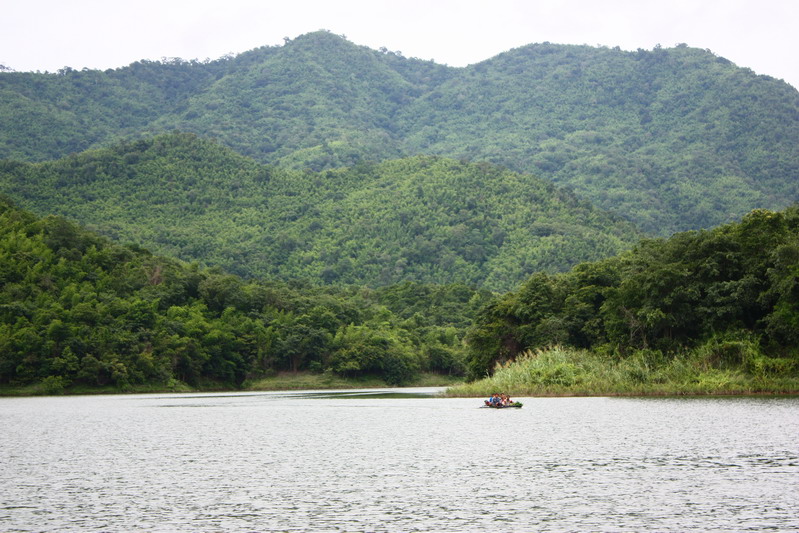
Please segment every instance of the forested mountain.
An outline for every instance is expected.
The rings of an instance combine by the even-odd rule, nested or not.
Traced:
[[[263,163],[318,170],[420,154],[492,162],[572,188],[584,199],[629,219],[646,231],[665,236],[679,230],[711,227],[737,218],[754,208],[782,208],[799,198],[799,93],[786,83],[752,73],[706,51],[685,47],[632,52],[584,46],[541,44],[520,47],[466,68],[454,68],[356,45],[328,32],[314,32],[290,41],[283,46],[259,48],[240,55],[207,62],[139,62],[123,68],[103,71],[65,69],[54,74],[0,72],[0,157],[38,162],[144,135],[178,129],[213,138]]]
[[[36,213],[65,215],[121,242],[136,242],[155,252],[217,266],[237,275],[275,279],[304,279],[327,283],[383,286],[405,281],[446,284],[456,282],[498,290],[509,290],[535,271],[560,272],[579,262],[609,257],[632,246],[642,236],[630,223],[596,208],[548,182],[486,163],[468,163],[429,155],[316,172],[292,170],[262,165],[219,144],[187,133],[172,133],[95,150],[44,163],[0,162],[0,190]]]
[[[523,169],[572,189],[598,206],[621,214],[650,233],[666,236],[678,230],[708,228],[739,217],[755,207],[784,207],[799,198],[799,92],[783,82],[753,74],[707,52],[682,46],[671,49],[631,52],[601,48],[541,44],[516,49],[469,68],[416,101],[403,114],[407,150],[484,159],[516,169]]]
[[[458,71],[449,67],[363,48],[324,31],[303,36],[281,47],[262,47],[237,56],[207,62],[168,60],[162,62],[140,61],[127,67],[104,71],[64,69],[55,74],[5,73],[0,77],[0,157],[38,161],[56,158],[137,134],[180,130],[220,139],[223,143],[262,162],[317,169],[352,164],[363,158],[380,159],[402,155],[392,122],[398,110]]]
[[[458,374],[463,371],[461,338],[465,327],[491,294],[456,284],[437,286],[407,283],[382,289],[313,288],[287,284],[246,281],[217,269],[204,269],[152,254],[136,246],[122,246],[59,217],[38,218],[0,196],[0,385],[43,384],[45,393],[61,392],[69,385],[131,387],[150,385],[163,389],[187,384],[230,388],[281,370],[328,372],[350,377],[376,374],[392,384],[402,384],[421,371]]]

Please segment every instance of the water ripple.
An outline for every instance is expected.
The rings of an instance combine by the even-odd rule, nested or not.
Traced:
[[[525,408],[508,412],[477,409],[475,400],[383,396],[352,393],[249,394],[0,399],[0,472],[2,476],[0,530],[7,531],[531,531],[730,531],[799,529],[799,408],[797,399],[678,399],[642,400],[597,398],[523,399]]]

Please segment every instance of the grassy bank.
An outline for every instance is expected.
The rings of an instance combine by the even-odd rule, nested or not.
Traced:
[[[224,388],[215,388],[203,389],[192,387],[180,381],[165,383],[140,384],[121,387],[111,385],[103,386],[71,385],[65,387],[51,381],[43,381],[38,383],[22,385],[0,385],[0,397],[27,396],[70,395],[120,394],[188,392],[195,392],[201,390],[224,390]]]
[[[799,379],[795,360],[770,358],[760,355],[754,346],[742,342],[735,345],[725,345],[721,351],[718,346],[706,346],[688,353],[667,358],[658,352],[641,351],[622,359],[599,353],[558,347],[525,354],[514,362],[498,367],[492,376],[478,381],[449,388],[445,395],[456,397],[482,397],[497,392],[506,392],[513,396],[652,396],[701,395],[799,394]]]
[[[245,391],[349,389],[370,388],[388,388],[393,387],[378,377],[367,376],[356,378],[344,378],[331,373],[287,372],[275,376],[246,382],[237,389],[227,384],[213,381],[205,381],[193,387],[176,380],[166,384],[149,384],[133,385],[122,388],[111,386],[102,386],[91,387],[83,385],[60,386],[58,382],[46,381],[24,386],[0,385],[0,396],[84,395],[91,394],[119,394]],[[416,379],[404,385],[410,387],[449,387],[461,384],[464,380],[460,377],[428,373],[422,373]]]
[[[244,383],[244,390],[298,390],[331,389],[373,388],[382,388],[393,387],[380,378],[372,376],[367,376],[356,378],[344,378],[328,372],[322,373],[300,372],[296,373],[281,373],[276,376]],[[430,373],[423,373],[414,380],[404,385],[410,387],[433,387],[437,386],[448,387],[462,384],[464,378]]]

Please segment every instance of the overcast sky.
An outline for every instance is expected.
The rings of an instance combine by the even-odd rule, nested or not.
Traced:
[[[709,50],[755,72],[782,79],[799,88],[799,0],[396,0],[389,2],[377,0],[136,0],[12,0],[4,2],[0,27],[0,63],[17,71],[55,71],[63,67],[105,69],[125,66],[140,59],[182,58],[187,59],[215,59],[230,53],[236,54],[264,45],[282,44],[284,39],[325,28],[359,45],[402,52],[406,57],[417,57],[459,67],[485,60],[505,50],[537,42],[618,46],[625,50],[650,49],[658,44],[668,48],[680,43]]]

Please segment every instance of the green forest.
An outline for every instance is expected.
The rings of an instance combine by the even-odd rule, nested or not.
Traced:
[[[0,161],[0,191],[39,215],[61,214],[115,240],[135,243],[157,253],[221,268],[227,272],[249,278],[312,280],[316,283],[381,286],[407,281],[442,284],[461,283],[497,290],[510,290],[535,271],[561,272],[578,263],[608,257],[632,246],[643,235],[628,222],[599,210],[540,179],[485,163],[471,164],[427,155],[318,172],[289,170],[259,164],[220,145],[189,134],[174,133],[74,155],[56,161],[36,164]]]
[[[124,67],[102,71],[65,68],[55,73],[0,72],[0,158],[33,162],[55,160],[74,153],[177,130],[211,138],[258,162],[296,169],[317,171],[419,155],[433,155],[495,164],[572,189],[582,199],[625,218],[649,234],[666,237],[677,231],[708,228],[736,220],[754,208],[783,209],[796,199],[799,160],[799,92],[790,85],[733,64],[711,52],[682,45],[630,52],[610,48],[539,43],[517,48],[465,68],[456,68],[356,45],[339,36],[322,30],[291,39],[281,46],[264,47],[212,61],[140,61]]]
[[[695,393],[730,392],[742,393],[799,389],[799,205],[780,212],[755,210],[739,221],[710,230],[680,233],[668,239],[643,240],[634,249],[604,261],[582,263],[562,275],[535,274],[518,288],[497,298],[481,310],[467,336],[469,378],[478,379],[494,373],[515,383],[516,388],[535,393],[582,390],[592,393],[660,392],[673,394],[678,391]],[[488,388],[498,386],[489,380]]]
[[[42,392],[58,393],[76,386],[80,390],[111,386],[113,390],[140,390],[144,385],[166,390],[188,386],[204,388],[238,388],[282,371],[328,373],[350,378],[373,375],[392,385],[409,384],[423,372],[462,376],[465,369],[463,338],[467,325],[492,294],[459,284],[435,285],[405,283],[382,289],[361,287],[315,288],[299,284],[247,281],[218,269],[207,269],[159,256],[133,245],[122,246],[57,216],[39,218],[2,198],[0,212],[0,389],[37,385]]]
[[[120,245],[57,216],[38,217],[5,199],[0,202],[0,390],[50,393],[93,390],[165,390],[253,388],[263,379],[284,372],[306,372],[355,379],[371,376],[390,386],[414,383],[423,373],[464,377],[474,382],[454,394],[483,394],[499,385],[517,394],[622,393],[739,393],[796,391],[799,382],[799,205],[782,212],[754,211],[741,221],[711,230],[678,234],[668,239],[643,240],[631,250],[605,260],[581,263],[564,274],[536,273],[515,290],[501,295],[459,284],[437,285],[408,282],[374,289],[363,286],[316,287],[298,282],[249,281],[215,268],[206,268],[157,255],[135,245]]]

